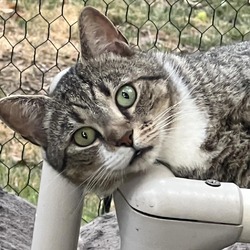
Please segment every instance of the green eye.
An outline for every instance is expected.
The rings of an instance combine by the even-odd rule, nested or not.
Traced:
[[[128,108],[132,106],[134,104],[137,95],[135,90],[132,86],[128,85],[124,85],[126,86],[122,86],[118,91],[116,95],[116,101],[118,105],[124,108]]]
[[[96,138],[96,131],[93,129],[89,127],[85,127],[76,131],[74,135],[74,139],[75,143],[79,146],[84,147],[88,146],[94,142]]]

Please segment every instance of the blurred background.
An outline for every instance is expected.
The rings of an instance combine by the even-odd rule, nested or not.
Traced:
[[[84,6],[93,6],[109,17],[112,21],[127,38],[130,44],[144,51],[155,49],[180,53],[194,52],[198,50],[204,51],[212,47],[244,40],[250,40],[250,0],[198,0],[117,0],[67,0],[63,1],[55,0],[18,0],[14,1],[8,0],[0,0],[0,98],[12,94],[46,94],[52,79],[57,73],[77,62],[79,55],[79,49],[77,23],[79,13]],[[42,160],[39,148],[26,141],[0,122],[0,187],[7,191],[20,196],[36,205],[38,196],[42,165]],[[94,195],[88,195],[85,199],[83,217],[83,223],[89,222],[103,212],[103,200]]]

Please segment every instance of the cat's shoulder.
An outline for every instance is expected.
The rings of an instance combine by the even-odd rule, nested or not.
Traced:
[[[244,61],[248,62],[248,66],[250,63],[250,41],[246,41],[244,42],[240,42],[227,45],[218,46],[210,48],[208,51],[197,51],[197,52],[186,55],[184,56],[190,61],[194,61],[194,60],[202,62],[208,62],[216,64],[218,63],[222,65],[225,64],[233,64],[231,63],[243,64]]]

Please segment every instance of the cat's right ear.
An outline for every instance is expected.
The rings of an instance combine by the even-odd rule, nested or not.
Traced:
[[[15,96],[6,97],[0,100],[0,119],[13,130],[19,133],[26,139],[37,145],[41,146],[45,148],[47,144],[47,138],[45,129],[43,126],[43,120],[45,116],[45,109],[46,103],[47,105],[51,98],[44,96],[32,96],[19,95]]]
[[[95,57],[105,52],[110,52],[126,57],[132,56],[134,53],[132,49],[130,48],[126,39],[107,17],[100,13],[99,11],[92,7],[85,7],[81,13],[78,21],[79,27],[81,51],[81,55],[83,59],[87,60]]]

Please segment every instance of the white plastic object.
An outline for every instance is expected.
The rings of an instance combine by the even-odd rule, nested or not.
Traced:
[[[153,249],[162,250],[177,250],[182,249],[189,250],[212,250],[221,249],[238,241],[246,242],[250,242],[250,190],[246,189],[239,189],[235,184],[229,183],[220,183],[220,186],[210,186],[203,181],[175,178],[167,168],[162,166],[156,166],[145,173],[128,180],[115,194],[115,202],[121,238],[121,250],[128,250],[132,249],[141,250],[149,250]]]
[[[78,241],[81,219],[83,203],[83,190],[72,184],[56,172],[45,159],[43,165],[42,175],[39,193],[39,197],[37,209],[31,250],[76,250]]]
[[[70,67],[69,67],[67,68],[66,68],[58,73],[53,79],[51,83],[49,88],[49,92],[50,94],[53,93],[53,92],[57,86],[57,85],[60,80],[70,69]]]
[[[241,189],[241,193],[243,206],[243,212],[242,210],[243,215],[242,219],[243,231],[240,237],[239,241],[246,242],[250,242],[250,190],[248,189]]]

